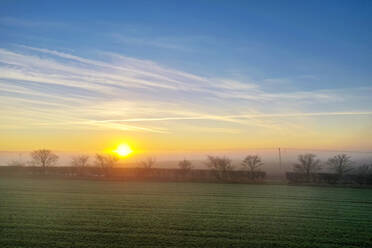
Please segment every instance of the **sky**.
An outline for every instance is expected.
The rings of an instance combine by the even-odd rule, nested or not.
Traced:
[[[0,151],[27,151],[40,148],[47,148],[60,151],[98,152],[113,148],[121,143],[127,143],[136,151],[144,153],[148,152],[219,151],[284,147],[300,149],[331,149],[371,151],[372,144],[372,1],[48,1],[12,1],[2,0],[0,7]]]

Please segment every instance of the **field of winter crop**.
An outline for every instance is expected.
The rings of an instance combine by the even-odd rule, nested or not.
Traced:
[[[372,247],[372,189],[288,186],[284,185],[250,185],[228,184],[112,182],[102,181],[94,181],[6,178],[0,178],[0,247],[49,247],[165,247],[312,247]]]

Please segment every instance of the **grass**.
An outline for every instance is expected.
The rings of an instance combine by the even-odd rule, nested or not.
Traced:
[[[227,184],[113,182],[42,179],[0,178],[0,247],[64,247],[236,247],[372,247],[372,189],[365,189],[287,186],[283,185],[249,185]]]

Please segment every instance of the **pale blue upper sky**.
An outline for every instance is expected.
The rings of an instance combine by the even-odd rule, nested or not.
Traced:
[[[93,49],[117,52],[133,57],[153,60],[180,69],[208,76],[231,77],[243,80],[263,80],[272,78],[281,81],[287,89],[286,81],[295,81],[295,89],[311,89],[359,86],[369,86],[372,73],[372,1],[340,1],[115,1],[2,1],[0,10],[1,22],[1,43],[3,47],[14,43],[59,50],[73,49],[74,54],[89,54]]]
[[[331,126],[340,122],[337,116],[342,116],[342,129],[351,131],[355,128],[367,137],[372,136],[370,130],[372,109],[372,1],[78,1],[12,1],[2,0],[0,5],[0,90],[1,104],[8,103],[2,114],[10,113],[28,102],[22,113],[2,119],[2,131],[7,132],[20,118],[30,124],[18,127],[27,129],[33,125],[40,126],[41,120],[34,118],[35,112],[42,112],[43,124],[50,126],[54,123],[74,124],[122,130],[169,133],[195,129],[199,132],[243,133],[250,130],[255,132],[264,128],[278,128],[286,136],[285,126],[292,132],[294,127],[307,129],[309,135],[315,132],[323,135]],[[85,105],[84,114],[66,109]],[[353,146],[366,148],[371,143],[355,144]],[[61,114],[55,109],[63,111],[65,118],[60,120]],[[99,121],[107,121],[104,127]],[[293,116],[304,118],[292,120]],[[136,124],[131,126],[122,122]],[[108,114],[107,108],[113,112]]]

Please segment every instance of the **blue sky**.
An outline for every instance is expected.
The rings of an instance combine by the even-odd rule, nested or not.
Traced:
[[[371,48],[372,40],[371,26],[372,22],[370,15],[372,8],[370,1],[204,1],[148,1],[133,3],[122,1],[113,2],[91,1],[62,1],[3,1],[0,14],[4,22],[12,25],[2,25],[1,30],[3,34],[1,41],[4,45],[23,42],[27,45],[37,45],[47,48],[73,49],[77,53],[85,54],[93,49],[114,51],[138,58],[149,59],[195,73],[207,75],[259,80],[267,78],[276,78],[299,81],[296,88],[312,89],[369,85],[372,72]],[[297,77],[308,77],[318,80],[298,80]]]
[[[311,146],[312,137],[323,137],[335,124],[337,132],[345,132],[344,136],[335,134],[321,144],[328,147],[337,146],[341,140],[352,147],[367,149],[372,143],[358,140],[358,137],[370,137],[371,118],[372,68],[372,1],[135,1],[1,1],[0,6],[0,77],[2,101],[10,104],[3,114],[10,113],[28,101],[29,105],[18,115],[3,119],[2,132],[8,132],[11,126],[34,133],[41,125],[33,116],[36,111],[44,117],[43,124],[59,130],[57,123],[79,123],[81,129],[101,121],[110,121],[110,126],[97,125],[103,129],[125,130],[124,138],[135,139],[131,133],[137,131],[169,133],[169,140],[181,141],[180,132],[205,133],[215,130],[229,146],[241,148],[246,144],[234,140],[248,132],[257,134],[253,139],[270,139],[264,128],[271,128],[272,141],[262,142],[256,146],[271,146],[281,142],[292,145],[283,139],[294,127],[299,128],[296,132],[307,134],[304,146]],[[92,114],[82,116],[67,110],[84,105]],[[140,137],[142,143],[156,143],[160,136],[154,136],[150,141]],[[226,137],[226,133],[236,134],[236,138]],[[213,138],[207,135],[206,140],[213,144]],[[113,110],[111,115],[107,115],[106,107]],[[19,124],[19,120],[27,120],[26,124]],[[133,126],[124,125],[129,119]],[[59,119],[62,114],[66,116],[64,120]]]

